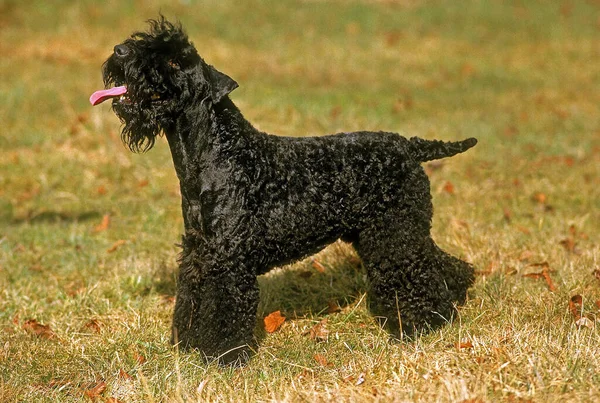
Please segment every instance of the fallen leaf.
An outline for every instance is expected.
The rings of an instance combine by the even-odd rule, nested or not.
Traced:
[[[597,300],[595,303],[598,309],[600,310],[600,300]]]
[[[109,228],[110,224],[110,216],[109,214],[105,214],[102,219],[102,222],[94,227],[93,232],[96,233],[100,232],[105,231]]]
[[[336,301],[330,300],[328,303],[328,307],[327,311],[329,314],[341,312],[341,308],[339,305]]]
[[[443,188],[443,192],[444,191],[449,194],[454,194],[455,191],[454,186],[449,180],[448,182],[446,182]]]
[[[315,354],[313,357],[320,365],[326,367],[331,366],[331,365],[323,355],[319,354]]]
[[[116,251],[119,247],[127,243],[127,241],[125,240],[117,240],[108,250],[107,248],[107,253],[112,253]]]
[[[542,267],[542,271],[538,273],[529,273],[522,275],[525,277],[533,278],[537,279],[542,278],[546,281],[549,290],[553,292],[556,291],[556,287],[553,282],[552,278],[550,276],[550,268],[548,262],[543,262],[541,263],[535,263],[528,265],[535,267]]]
[[[56,334],[51,330],[50,326],[41,324],[34,319],[28,319],[21,327],[26,331],[42,338],[47,339],[52,339],[56,338]]]
[[[309,334],[311,339],[320,342],[324,341],[327,342],[330,331],[326,327],[327,319],[324,319],[318,323],[314,326],[307,332],[304,334]]]
[[[582,314],[583,308],[583,300],[581,295],[573,295],[569,301],[569,308],[576,321],[580,319]]]
[[[119,378],[123,379],[124,380],[133,380],[133,377],[125,371],[123,369],[119,369]]]
[[[465,342],[456,343],[456,348],[460,350],[461,349],[471,349],[474,347],[472,343],[473,342],[467,341]]]
[[[89,398],[94,399],[98,398],[106,389],[108,385],[104,382],[100,382],[92,388],[84,391],[85,396]]]
[[[134,360],[139,364],[141,365],[145,363],[147,361],[145,357],[137,352],[136,351],[133,355]]]
[[[107,194],[107,190],[105,186],[103,185],[102,185],[98,187],[96,191],[98,195],[103,195]]]
[[[148,180],[140,180],[138,183],[138,188],[142,188],[148,186],[149,182]]]
[[[573,238],[568,238],[561,240],[560,243],[568,252],[573,252],[575,251],[576,243]]]
[[[327,270],[326,269],[317,259],[314,259],[312,262],[313,269],[314,267],[318,272],[323,273]]]
[[[91,331],[95,333],[100,333],[101,329],[101,325],[100,324],[96,319],[92,319],[84,325],[84,329],[90,330]]]
[[[532,200],[540,204],[545,204],[547,200],[547,196],[543,193],[539,192],[532,194]]]
[[[273,312],[266,317],[264,319],[265,329],[268,333],[272,333],[279,329],[285,321],[285,317],[282,316],[280,310]]]

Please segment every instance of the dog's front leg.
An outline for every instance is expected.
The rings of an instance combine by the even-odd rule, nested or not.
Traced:
[[[216,359],[221,365],[241,364],[249,358],[256,319],[256,314],[259,298],[259,292],[256,276],[241,265],[234,267],[229,264],[203,264],[201,270],[196,267],[188,267],[186,261],[182,261],[180,271],[172,331],[172,342],[183,348],[198,348],[207,360]]]

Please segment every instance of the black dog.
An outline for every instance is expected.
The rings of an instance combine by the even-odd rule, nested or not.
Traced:
[[[159,133],[166,135],[180,184],[185,232],[183,236],[177,297],[172,328],[173,341],[184,347],[199,348],[206,357],[217,357],[222,364],[246,360],[252,344],[259,296],[257,277],[273,268],[298,260],[315,253],[339,238],[354,245],[366,268],[370,284],[369,308],[396,336],[402,331],[410,335],[442,325],[451,319],[455,310],[454,303],[465,302],[467,289],[474,280],[472,266],[440,250],[430,237],[432,206],[428,179],[419,163],[461,153],[476,144],[476,139],[447,143],[416,138],[407,139],[395,133],[375,132],[343,133],[329,136],[294,138],[269,135],[258,131],[243,116],[227,95],[239,85],[234,80],[204,62],[179,25],[174,25],[162,18],[150,21],[150,31],[136,33],[115,48],[103,67],[104,85],[112,88],[94,93],[90,99],[94,105],[112,97],[112,107],[123,123],[122,139],[133,152],[151,149]]]

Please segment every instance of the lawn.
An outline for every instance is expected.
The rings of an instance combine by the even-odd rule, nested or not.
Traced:
[[[600,401],[600,66],[600,2],[591,0],[540,1],[465,0],[290,0],[84,1],[0,0],[0,317],[0,401],[54,402],[275,401],[559,402]],[[100,67],[113,47],[160,12],[183,23],[203,58],[241,83],[231,98],[259,129],[280,135],[305,136],[355,130],[383,130],[446,140],[477,136],[479,145],[465,154],[427,165],[435,209],[433,236],[442,248],[476,265],[478,278],[454,323],[416,340],[391,341],[367,312],[365,272],[351,247],[340,242],[309,259],[260,277],[261,295],[256,332],[261,344],[246,367],[231,369],[201,362],[198,352],[180,352],[169,343],[182,220],[178,183],[164,138],[148,154],[132,154],[121,144],[119,122],[107,103],[92,109],[87,97],[102,86]],[[273,334],[265,332],[262,319],[278,309],[287,319]]]

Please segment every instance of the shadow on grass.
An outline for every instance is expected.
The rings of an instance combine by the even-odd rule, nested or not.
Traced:
[[[19,225],[27,223],[31,224],[56,223],[61,222],[79,222],[96,221],[102,217],[102,213],[95,211],[90,211],[78,213],[71,212],[43,211],[43,212],[32,214],[25,217],[16,218],[12,218],[9,222],[14,225]]]

